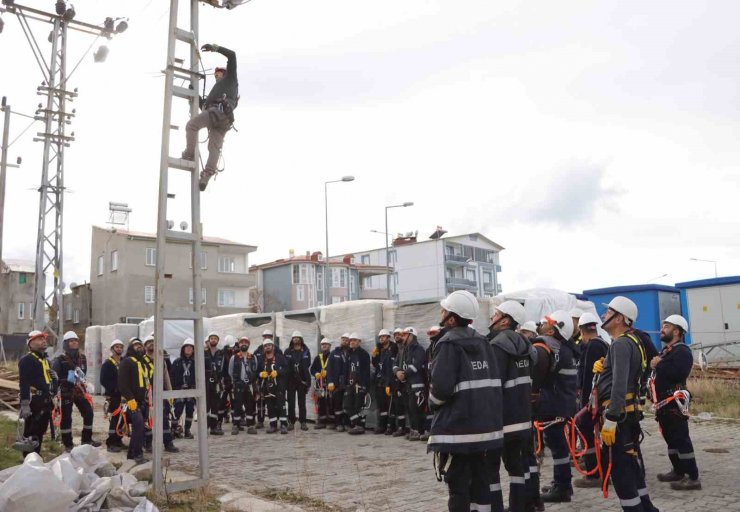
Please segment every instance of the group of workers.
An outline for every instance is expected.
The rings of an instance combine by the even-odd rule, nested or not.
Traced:
[[[228,337],[222,349],[218,333],[209,333],[204,343],[207,421],[210,435],[223,435],[223,423],[232,422],[231,435],[254,434],[268,422],[267,433],[287,433],[289,426],[308,431],[306,399],[312,386],[317,415],[315,429],[331,429],[356,435],[365,433],[365,416],[372,400],[377,408],[374,433],[427,442],[439,478],[449,486],[449,511],[504,512],[504,500],[499,476],[501,461],[509,476],[508,511],[513,512],[544,510],[546,502],[570,502],[574,488],[599,488],[606,496],[610,481],[624,511],[657,511],[649,498],[640,443],[645,396],[649,397],[667,447],[672,468],[656,477],[678,491],[702,489],[687,423],[690,394],[685,387],[694,359],[684,339],[689,323],[678,314],[667,317],[661,327],[662,350],[658,354],[647,334],[634,328],[638,307],[626,297],[614,297],[601,320],[593,312],[555,311],[536,322],[526,321],[524,306],[513,300],[496,305],[487,337],[471,328],[480,311],[477,299],[469,292],[455,291],[442,301],[441,325],[428,328],[429,346],[424,350],[413,327],[380,331],[372,354],[362,348],[360,335],[346,332],[335,347],[326,337],[320,341],[320,351],[313,359],[300,331],[293,332],[285,351],[276,346],[272,330],[263,331],[261,345],[251,352],[249,337]],[[93,406],[85,384],[86,362],[74,332],[65,333],[63,353],[48,364],[46,335],[36,330],[28,335],[29,354],[19,360],[21,408],[27,451],[38,451],[47,428],[58,424],[65,449],[72,449],[72,405],[78,408],[83,418],[82,444],[100,445],[92,439]],[[154,336],[131,339],[124,354],[124,343],[115,339],[100,372],[106,398],[105,413],[110,416],[107,449],[114,452],[125,448],[123,437],[129,434],[128,457],[142,463],[152,444],[152,394]],[[174,437],[193,438],[194,397],[163,402],[164,449],[175,453]],[[166,360],[165,389],[192,389],[196,387],[195,342],[187,338],[173,364]],[[539,467],[545,445],[554,458],[552,483],[540,488]],[[573,481],[572,466],[583,475]],[[598,334],[607,331],[610,344]]]

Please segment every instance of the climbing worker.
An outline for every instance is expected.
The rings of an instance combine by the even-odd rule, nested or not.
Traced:
[[[250,342],[248,337],[244,336],[239,339],[239,349],[231,358],[229,364],[229,372],[234,388],[234,401],[233,408],[234,412],[231,435],[237,435],[246,425],[248,434],[257,434],[255,427],[256,399],[257,391],[257,359],[249,352]]]
[[[503,396],[503,417],[504,443],[503,452],[492,451],[487,454],[487,463],[492,466],[490,474],[498,478],[501,458],[509,475],[509,512],[526,512],[525,461],[526,446],[531,436],[532,425],[529,399],[532,387],[531,368],[533,360],[537,357],[529,341],[515,330],[525,322],[525,310],[523,305],[516,301],[508,300],[495,307],[489,328],[488,338],[495,354],[498,368],[501,373]],[[500,481],[496,478],[491,484],[492,510],[499,511],[503,509],[502,491]]]
[[[237,61],[235,52],[215,44],[204,44],[200,50],[206,52],[218,52],[227,58],[227,68],[216,67],[214,73],[215,83],[208,95],[202,102],[202,112],[189,120],[186,125],[186,147],[182,154],[182,159],[194,161],[195,157],[195,149],[199,130],[206,128],[208,132],[208,157],[203,170],[200,174],[200,190],[204,192],[209,181],[216,173],[223,142],[226,132],[230,130],[234,122],[234,111],[238,104],[239,97],[238,90]]]
[[[573,325],[570,313],[563,311],[557,311],[544,317],[539,328],[540,337],[535,340],[543,339],[557,356],[558,361],[556,371],[549,374],[540,390],[540,399],[537,407],[539,419],[534,428],[543,428],[544,440],[552,455],[553,461],[553,479],[550,485],[544,488],[541,497],[544,502],[570,502],[573,491],[569,449],[564,427],[575,416],[577,403],[576,395],[577,389],[576,348],[572,341]]]
[[[257,369],[260,380],[260,388],[259,392],[265,403],[270,425],[266,433],[271,434],[277,432],[279,422],[281,434],[287,434],[287,417],[285,409],[285,397],[286,379],[288,370],[286,360],[284,356],[275,352],[273,340],[268,338],[263,341],[263,354],[258,358]]]
[[[207,346],[205,353],[206,398],[209,433],[212,435],[223,435],[222,424],[219,418],[219,409],[221,401],[221,392],[223,389],[223,377],[225,372],[227,372],[227,362],[223,350],[218,348],[220,337],[217,332],[210,332],[206,340]]]
[[[671,483],[673,490],[700,490],[701,486],[692,442],[689,435],[688,406],[690,395],[686,388],[686,382],[693,366],[693,357],[691,349],[685,344],[684,339],[689,327],[685,317],[674,314],[666,318],[662,324],[660,337],[663,347],[659,355],[651,360],[650,365],[653,371],[652,381],[654,407],[656,416],[663,437],[667,444],[668,454],[672,467],[669,472],[656,475],[659,481]]]
[[[427,398],[425,394],[424,372],[426,367],[426,353],[419,343],[414,327],[406,327],[403,332],[403,351],[399,351],[399,355],[393,369],[397,379],[403,384],[406,397],[406,407],[409,429],[407,440],[412,441],[419,441],[424,431],[424,423],[425,419],[424,404]]]
[[[311,378],[310,373],[311,355],[309,350],[304,341],[302,333],[296,330],[292,333],[290,346],[284,353],[288,367],[287,381],[288,407],[288,419],[291,426],[296,425],[296,420],[300,421],[300,430],[308,431],[307,420],[306,399],[310,385]],[[299,413],[297,419],[295,411],[296,400]]]
[[[19,419],[24,421],[23,437],[29,442],[24,444],[22,452],[24,457],[33,450],[40,455],[43,438],[49,425],[53,408],[52,398],[58,385],[58,377],[48,364],[46,351],[47,345],[47,334],[35,330],[28,333],[27,342],[29,352],[18,361],[20,397],[20,404]]]
[[[346,377],[348,365],[350,342],[349,338],[350,334],[345,332],[340,339],[340,346],[333,349],[329,359],[327,379],[328,381],[327,390],[330,395],[335,417],[335,424],[328,427],[343,433],[349,424],[348,418],[345,414],[343,408],[343,402],[346,386],[347,386]]]
[[[78,409],[83,419],[81,439],[81,444],[89,444],[95,447],[100,446],[100,442],[92,440],[94,412],[92,404],[92,398],[86,388],[87,361],[85,355],[79,351],[79,339],[75,331],[67,331],[63,337],[63,353],[54,359],[52,367],[56,374],[60,376],[61,414],[61,420],[60,431],[63,445],[68,453],[74,446],[72,438],[72,417],[73,405]]]
[[[374,371],[373,379],[377,410],[376,426],[374,430],[374,434],[381,434],[392,433],[392,428],[389,420],[392,394],[391,385],[393,374],[392,370],[393,362],[398,350],[396,344],[392,342],[390,332],[386,329],[381,329],[378,335],[378,343],[373,351],[371,360]]]
[[[579,411],[577,419],[577,426],[586,441],[584,460],[584,470],[588,473],[573,481],[574,486],[580,488],[601,488],[601,482],[597,470],[596,448],[594,442],[594,419],[593,412],[589,408],[594,377],[593,368],[595,362],[605,357],[608,352],[608,345],[600,336],[598,331],[601,321],[595,313],[585,312],[579,318],[578,329],[579,327],[580,353],[577,368]]]
[[[106,441],[107,452],[118,453],[125,447],[122,441],[122,437],[116,428],[120,420],[121,402],[121,396],[118,386],[118,370],[123,352],[124,346],[123,341],[116,339],[111,343],[110,350],[110,355],[104,362],[101,367],[100,376],[100,381],[103,388],[106,399],[106,403],[105,411],[109,417],[109,424],[108,437]]]
[[[180,357],[175,360],[172,366],[171,373],[171,380],[173,389],[177,390],[188,389],[194,389],[196,386],[196,376],[194,352],[194,343],[192,338],[186,338],[182,344],[180,352]],[[174,410],[175,421],[178,425],[184,411],[185,414],[183,438],[188,439],[193,439],[194,437],[191,431],[196,403],[195,397],[175,399]]]
[[[349,338],[350,342],[347,365],[345,367],[346,387],[343,399],[343,409],[349,420],[349,434],[353,435],[364,434],[365,430],[365,421],[363,410],[369,387],[371,383],[370,367],[371,357],[361,346],[361,340],[358,334],[352,333]]]
[[[326,338],[322,338],[320,345],[320,352],[314,359],[310,368],[310,373],[315,377],[315,386],[314,391],[316,396],[317,414],[317,420],[314,429],[326,429],[329,422],[333,423],[334,415],[332,406],[327,389],[328,366],[331,346],[331,341]]]
[[[447,331],[436,345],[432,358],[429,402],[435,414],[428,443],[428,451],[434,452],[434,465],[438,480],[446,483],[449,491],[448,510],[452,512],[476,510],[491,510],[489,469],[486,464],[486,452],[501,450],[504,438],[501,381],[493,349],[484,338],[470,326],[479,313],[478,300],[468,291],[455,291],[441,301],[441,324]]]
[[[125,416],[125,421],[130,429],[130,440],[128,449],[127,458],[134,460],[138,465],[149,461],[143,457],[144,431],[144,421],[139,405],[146,402],[149,383],[149,373],[143,361],[145,350],[143,343],[139,338],[135,337],[130,340],[124,357],[119,365],[118,382],[118,387],[121,394],[122,412]]]
[[[639,401],[640,379],[647,362],[639,338],[632,333],[632,326],[637,319],[638,309],[634,302],[624,296],[615,296],[606,307],[602,327],[613,339],[604,362],[600,360],[594,364],[593,371],[599,374],[596,387],[601,425],[600,433],[601,443],[601,462],[605,489],[610,477],[623,511],[632,512],[657,512],[650,499],[639,457],[639,445],[641,435]]]

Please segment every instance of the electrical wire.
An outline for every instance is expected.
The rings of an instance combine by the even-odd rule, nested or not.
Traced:
[[[35,116],[21,113],[16,111],[12,111],[11,109],[11,114],[13,115],[17,115],[23,117],[36,120]]]
[[[34,125],[37,121],[35,118],[15,139],[7,145],[8,148],[14,144],[20,137]]]

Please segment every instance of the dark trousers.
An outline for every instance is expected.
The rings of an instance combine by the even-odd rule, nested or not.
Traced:
[[[484,452],[468,454],[451,454],[452,459],[444,478],[448,486],[449,495],[448,502],[448,511],[453,512],[466,512],[483,508],[488,508],[490,504],[489,477],[486,462],[486,456]]]
[[[348,425],[348,416],[344,415],[343,405],[344,401],[345,389],[343,388],[337,388],[331,395],[332,404],[335,420],[336,425]]]
[[[249,385],[236,385],[234,391],[233,418],[235,424],[238,424],[243,418],[247,426],[254,426],[255,422],[255,401],[251,386]]]
[[[509,489],[509,512],[524,512],[526,507],[526,496],[525,463],[525,455],[527,443],[527,439],[517,438],[505,439],[502,458],[510,480]]]
[[[421,433],[424,431],[425,414],[418,402],[420,393],[424,393],[423,388],[413,388],[409,385],[406,390],[406,395],[407,399],[406,404],[406,408],[408,419],[408,424],[411,429]]]
[[[231,397],[234,391],[230,385],[224,390],[220,394],[218,410],[218,420],[221,424],[228,416],[232,408]]]
[[[406,428],[408,424],[407,419],[407,395],[404,389],[399,389],[392,392],[394,393],[392,407],[396,428]]]
[[[491,512],[503,512],[503,501],[502,488],[500,480],[500,466],[502,454],[502,449],[490,450],[486,452],[486,466],[488,475],[489,493],[488,501],[484,503],[490,504],[490,508]]]
[[[185,434],[190,432],[193,420],[195,405],[195,398],[185,398],[183,399],[176,399],[174,407],[175,418],[178,423],[184,410],[185,416],[184,428]]]
[[[540,493],[540,479],[538,461],[535,453],[536,447],[535,431],[533,428],[532,434],[527,440],[524,449],[525,482],[526,494],[526,502],[528,506],[541,502]]]
[[[589,472],[593,470],[597,466],[594,431],[594,424],[592,416],[590,412],[587,412],[578,417],[577,422],[578,428],[586,440],[587,445],[585,454],[583,460],[585,465],[583,469],[585,469]],[[592,477],[596,478],[597,474]]]
[[[629,512],[657,512],[650,499],[644,477],[644,470],[641,466],[638,457],[640,429],[636,418],[628,418],[617,425],[616,440],[612,448],[602,444],[601,456],[603,471],[606,472],[610,459],[612,463],[611,478],[612,484],[617,495],[622,509]]]
[[[109,397],[107,412],[109,416],[109,425],[108,436],[106,440],[106,446],[122,446],[122,436],[118,435],[117,428],[119,421],[121,417],[120,412],[114,416],[113,414],[121,405],[121,400],[120,396]]]
[[[72,435],[72,417],[73,405],[76,406],[83,418],[83,427],[81,437],[82,443],[90,442],[92,438],[93,419],[94,413],[92,407],[82,394],[73,393],[62,397],[61,410],[61,420],[60,431],[63,444],[68,447],[73,446]]]
[[[137,409],[136,411],[126,411],[127,419],[130,431],[130,440],[127,455],[127,459],[134,459],[143,456],[144,432],[144,419],[141,410]]]
[[[150,412],[149,405],[146,401],[138,404],[138,407],[142,417],[144,428],[144,446],[151,450],[152,445],[153,435],[152,429],[152,425],[150,425]]]
[[[553,480],[556,486],[562,489],[572,489],[571,480],[572,478],[570,453],[562,423],[557,423],[544,430],[544,442],[551,452],[553,461]],[[555,418],[547,418],[542,421],[549,421]]]
[[[214,429],[217,425],[219,421],[219,409],[220,397],[217,385],[209,382],[207,385],[206,394],[207,424],[210,429]]]
[[[306,403],[307,387],[303,383],[288,382],[288,418],[291,423],[295,423],[296,419],[295,409],[296,401],[297,399],[299,415],[298,418],[301,423],[305,423],[307,419]]]
[[[53,405],[50,396],[32,395],[30,403],[31,412],[31,416],[26,419],[24,423],[24,437],[30,437],[38,442],[38,446],[34,451],[40,454],[42,442],[50,422]],[[24,458],[30,452],[24,452],[23,454]]]
[[[662,434],[667,444],[668,451],[668,455],[675,473],[683,475],[687,475],[694,480],[698,478],[698,469],[694,453],[693,445],[689,435],[688,417],[683,415],[677,410],[669,410],[665,413],[659,413],[656,418],[659,424]]]
[[[265,398],[269,424],[273,427],[276,427],[279,421],[281,426],[283,425],[287,426],[287,417],[285,411],[285,401],[283,397],[283,393],[276,393],[276,396]]]
[[[173,437],[171,427],[171,405],[169,400],[163,400],[163,413],[162,417],[163,433],[163,444],[166,446],[173,442]]]
[[[375,398],[377,406],[377,420],[376,424],[378,429],[386,430],[390,425],[389,418],[391,402],[391,397],[387,396],[385,392],[385,387],[382,383],[375,386]]]
[[[365,419],[362,413],[362,410],[364,405],[366,392],[364,389],[360,389],[357,385],[350,385],[345,390],[343,398],[343,410],[349,421],[350,426],[354,427],[358,425],[363,426],[365,425]]]
[[[317,424],[326,424],[334,419],[333,409],[329,399],[328,390],[321,388],[323,389],[314,389],[316,396],[318,412]]]

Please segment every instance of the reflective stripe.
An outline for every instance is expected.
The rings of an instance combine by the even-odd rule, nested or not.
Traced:
[[[515,424],[505,425],[503,428],[504,433],[508,433],[522,431],[531,429],[532,426],[531,421]]]
[[[594,448],[590,448],[585,451],[585,455],[594,454],[596,453],[596,449]]]
[[[668,449],[667,451],[668,455],[677,455],[679,453],[677,449]]]
[[[116,434],[117,433],[115,429],[111,430],[109,430],[108,433],[112,435],[112,434]]]
[[[537,474],[539,473],[539,469],[538,466],[530,466],[529,469],[530,473],[533,474]]]
[[[355,415],[350,416],[350,420],[354,420],[359,418],[359,415],[355,414]]]
[[[470,507],[470,511],[473,512],[491,512],[491,505],[489,504],[481,504],[471,503]]]
[[[218,417],[217,415],[210,413],[209,413],[206,415],[210,418],[214,418],[217,419]]]
[[[500,492],[502,491],[502,487],[500,483],[496,483],[494,484],[490,484],[489,489],[490,492]]]
[[[570,462],[570,457],[566,457],[558,459],[553,459],[553,465],[560,465],[569,464]]]
[[[271,422],[273,422],[277,421],[277,417],[273,417],[269,418],[270,423]]]
[[[694,459],[695,457],[694,453],[692,452],[687,454],[683,454],[679,453],[677,457],[681,460],[685,460]]]
[[[407,368],[411,370],[413,370],[413,372],[418,372],[417,368],[413,365],[408,365]]]
[[[430,392],[429,396],[429,400],[435,405],[442,405],[446,403],[446,401],[441,400],[437,398]]]
[[[388,416],[388,413],[386,412],[381,412],[380,415],[382,417]]]
[[[648,489],[646,488],[641,488],[643,489],[638,489],[638,496],[648,496]]]
[[[531,376],[522,376],[524,377],[519,377],[515,379],[509,380],[504,383],[504,388],[508,389],[519,385],[526,384],[532,384]]]
[[[418,383],[416,384],[412,384],[412,389],[420,389],[424,387],[424,384],[422,383]]]
[[[425,417],[428,419],[433,419],[434,417],[434,415],[432,414],[430,414]]]
[[[92,425],[83,425],[83,430],[91,430],[93,429]]]
[[[403,420],[407,417],[404,415],[400,415],[396,417],[398,418],[396,419],[401,420]]]
[[[625,500],[621,499],[619,501],[621,506],[626,507],[632,507],[637,506],[641,504],[641,500],[639,496],[634,498]]]
[[[524,485],[525,483],[525,477],[511,476],[509,479],[511,484],[519,484]]]
[[[455,392],[466,390],[477,389],[491,387],[501,387],[501,379],[480,379],[482,380],[464,381],[459,383],[455,386],[454,391]]]
[[[431,435],[429,438],[429,444],[434,444],[438,443],[443,444],[458,444],[479,442],[483,442],[502,439],[503,437],[503,430],[477,434],[463,434]]]
[[[254,416],[248,415],[244,417],[248,420],[253,420],[254,418]]]
[[[524,476],[525,480],[525,481],[530,479],[531,476],[529,472],[526,472]]]
[[[70,434],[72,433],[72,429],[60,429],[59,433],[60,432],[62,434]]]
[[[574,369],[560,369],[558,373],[562,375],[571,376],[576,376],[577,374],[577,369],[573,368]]]

